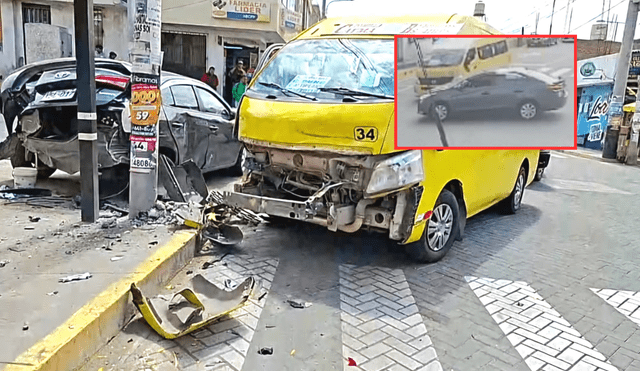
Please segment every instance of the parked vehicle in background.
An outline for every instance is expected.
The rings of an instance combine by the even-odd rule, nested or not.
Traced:
[[[356,232],[363,229],[385,233],[389,239],[403,245],[411,256],[422,262],[432,262],[443,258],[455,241],[462,239],[467,218],[499,203],[507,213],[515,213],[520,207],[525,187],[533,181],[539,150],[484,150],[476,151],[396,150],[394,130],[394,34],[401,30],[408,34],[440,31],[463,34],[498,34],[497,30],[472,17],[443,15],[406,17],[355,17],[327,19],[318,23],[287,43],[256,74],[238,107],[238,136],[247,148],[246,177],[224,196],[224,203],[273,216],[298,220],[325,226],[330,231]]]
[[[2,101],[2,112],[11,135],[9,139],[13,148],[10,158],[13,167],[32,166],[37,153],[39,177],[48,177],[57,169],[71,174],[79,171],[76,77],[75,58],[65,58],[31,64],[19,69],[5,79],[0,90]],[[162,72],[161,79],[162,108],[159,121],[159,152],[176,163],[192,159],[203,172],[241,165],[241,144],[232,136],[235,113],[212,88],[198,80],[167,72]],[[129,108],[131,64],[121,61],[97,59],[95,65],[97,123],[98,141],[98,165],[101,178],[120,179],[128,176],[131,124]]]
[[[418,69],[416,83],[414,87],[415,92],[420,95],[435,87],[447,84],[456,79],[464,78],[471,75],[490,69],[509,65],[512,61],[512,53],[509,48],[505,38],[464,38],[416,39],[428,42],[435,40],[434,45],[424,57],[423,67]]]
[[[574,38],[572,37],[565,37],[567,38],[562,38],[562,43],[574,43]]]
[[[435,90],[420,97],[418,105],[418,112],[427,115],[438,114],[441,121],[449,117],[451,113],[499,109],[511,109],[519,114],[522,119],[529,120],[538,116],[541,111],[547,111],[559,109],[566,104],[568,95],[564,87],[564,82],[561,78],[548,75],[535,71],[518,67],[499,69],[478,74],[455,84]]]
[[[556,45],[558,43],[558,39],[556,38],[528,38],[527,41],[527,46],[531,47],[535,47],[542,46],[547,47],[552,45]]]
[[[542,178],[545,170],[548,166],[550,160],[551,154],[549,150],[541,150],[540,153],[537,167],[534,179],[536,181],[540,181]]]

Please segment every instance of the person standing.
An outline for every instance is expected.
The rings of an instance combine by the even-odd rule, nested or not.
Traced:
[[[243,68],[244,64],[242,60],[238,60],[236,65],[227,75],[226,84],[226,88],[228,92],[229,102],[231,104],[233,104],[233,95],[232,91],[236,84],[239,83],[243,76],[246,74]]]
[[[215,73],[215,69],[212,65],[207,72],[205,72],[201,78],[201,81],[204,82],[215,90],[217,91],[217,88],[219,84],[219,81],[217,76]]]
[[[237,107],[240,101],[246,90],[248,79],[247,75],[243,75],[238,83],[235,84],[232,90],[232,94],[233,100],[232,107]]]

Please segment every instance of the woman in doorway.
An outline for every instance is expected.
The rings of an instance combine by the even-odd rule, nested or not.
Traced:
[[[201,81],[212,87],[213,89],[217,91],[217,88],[219,84],[219,81],[217,76],[215,73],[215,69],[212,65],[207,72],[205,72],[201,78]]]

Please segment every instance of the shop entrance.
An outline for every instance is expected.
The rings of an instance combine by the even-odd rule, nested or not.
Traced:
[[[229,72],[232,71],[236,65],[238,61],[242,61],[244,65],[244,71],[249,74],[253,73],[258,61],[258,48],[256,47],[252,48],[236,44],[224,43],[225,57],[225,77],[223,97],[230,105],[232,101],[232,89],[235,82],[229,80]]]

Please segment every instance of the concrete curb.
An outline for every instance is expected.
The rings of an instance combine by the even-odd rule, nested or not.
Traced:
[[[598,160],[606,162],[608,162],[607,159],[603,159],[603,158],[596,155],[588,154],[572,150],[555,150],[555,152],[558,152],[562,153],[576,157],[580,157],[582,158]]]
[[[74,370],[81,366],[124,327],[131,317],[136,313],[136,309],[130,299],[130,285],[135,282],[146,294],[155,295],[161,285],[169,281],[195,254],[196,240],[198,235],[195,230],[176,232],[171,240],[160,248],[150,257],[138,266],[133,272],[126,275],[91,300],[76,312],[64,323],[21,355],[3,370],[8,371],[35,371]]]

